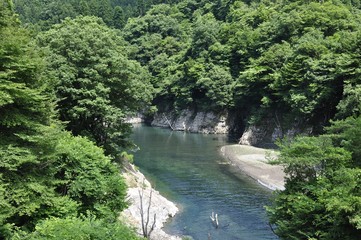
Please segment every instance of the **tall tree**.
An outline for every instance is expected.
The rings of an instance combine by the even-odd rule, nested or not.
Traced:
[[[114,9],[113,22],[113,26],[118,29],[122,29],[125,26],[126,22],[126,17],[123,8],[119,6],[116,6]]]
[[[62,211],[65,216],[76,209],[76,204],[72,204],[70,199],[57,194],[52,190],[56,187],[52,181],[53,169],[46,167],[53,156],[56,143],[54,137],[59,130],[52,119],[54,112],[52,100],[44,91],[47,87],[45,82],[40,77],[42,62],[35,45],[30,39],[29,34],[19,26],[19,22],[12,10],[12,1],[0,0],[0,130],[1,134],[0,145],[0,188],[3,194],[0,199],[1,208],[0,215],[0,238],[10,237],[12,228],[25,226],[31,228],[41,216],[48,214],[50,215],[61,209],[64,204],[69,206]]]
[[[55,26],[50,30],[39,37],[39,44],[49,49],[48,67],[50,76],[56,80],[56,94],[59,100],[58,104],[61,120],[68,122],[67,128],[77,135],[87,136],[105,149],[108,154],[117,155],[122,147],[126,147],[129,143],[130,125],[124,122],[125,117],[144,106],[151,100],[152,89],[149,83],[149,74],[137,62],[128,60],[123,40],[119,37],[115,31],[108,28],[101,19],[94,17],[79,17],[73,20],[67,19],[61,24]]]
[[[110,0],[99,0],[98,3],[98,7],[97,7],[95,16],[97,16],[103,19],[103,20],[108,26],[112,26],[114,25],[113,20],[114,11],[111,5]]]
[[[285,190],[277,194],[273,206],[268,208],[271,223],[276,225],[276,233],[283,239],[359,239],[361,232],[361,220],[360,216],[361,202],[360,178],[361,174],[360,163],[360,130],[361,117],[358,117],[339,122],[335,122],[328,132],[332,134],[316,137],[305,137],[297,138],[294,142],[281,144],[281,154],[278,161],[285,165],[285,171],[287,175]]]
[[[87,16],[85,15],[90,15],[91,11],[87,1],[83,0],[81,0],[77,6],[77,12],[82,15]]]
[[[21,28],[18,20],[12,9],[12,1],[0,0],[0,160],[0,239],[27,239],[27,234],[35,229],[41,229],[42,224],[53,227],[58,223],[50,221],[45,223],[39,223],[47,219],[53,218],[60,222],[67,222],[63,218],[71,219],[81,224],[89,231],[90,222],[95,222],[99,225],[93,227],[105,235],[109,232],[105,220],[121,237],[121,230],[125,228],[117,224],[118,212],[126,207],[125,199],[126,187],[117,167],[112,163],[110,158],[105,156],[103,150],[87,139],[82,137],[74,137],[68,132],[63,131],[63,127],[55,119],[55,107],[51,79],[45,79],[43,74],[44,63],[34,42],[27,31]],[[52,237],[59,239],[74,232],[74,227],[63,224],[61,233],[56,231],[51,233]],[[134,234],[128,231],[126,235],[135,240]],[[88,235],[92,234],[101,239],[100,235],[87,232]],[[81,214],[84,219],[77,219]]]
[[[137,10],[138,15],[143,16],[145,14],[146,10],[146,4],[144,0],[136,0],[136,4]]]

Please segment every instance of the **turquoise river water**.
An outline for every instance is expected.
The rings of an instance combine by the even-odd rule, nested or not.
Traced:
[[[220,147],[227,144],[227,137],[223,135],[209,135],[174,132],[167,129],[155,128],[142,125],[135,125],[132,138],[140,149],[134,153],[135,163],[161,194],[177,204],[181,211],[165,226],[165,231],[171,234],[189,236],[196,240],[254,240],[277,239],[269,227],[264,206],[269,203],[272,192],[260,186],[249,178],[238,173],[225,163],[219,152]],[[218,229],[214,227],[210,218],[212,211],[218,214],[220,225]]]

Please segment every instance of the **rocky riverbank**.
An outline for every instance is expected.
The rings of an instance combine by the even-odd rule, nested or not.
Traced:
[[[145,219],[147,215],[147,210],[149,203],[149,196],[152,191],[152,195],[150,209],[149,216],[150,214],[150,222],[148,228],[152,227],[154,214],[156,214],[156,221],[155,226],[150,238],[154,240],[181,240],[181,238],[177,236],[173,236],[166,233],[162,230],[163,225],[179,211],[176,205],[160,195],[160,193],[152,188],[150,183],[147,181],[142,173],[135,169],[134,165],[128,165],[123,174],[124,177],[128,186],[127,198],[130,204],[128,208],[121,213],[120,220],[124,219],[128,223],[135,228],[139,235],[142,235],[142,226],[140,210],[140,193],[143,193],[143,206],[145,210]]]
[[[229,160],[231,164],[244,173],[250,177],[255,180],[260,184],[272,190],[284,190],[284,179],[285,175],[282,166],[268,164],[268,160],[269,161],[268,157],[273,158],[277,157],[277,153],[274,151],[249,146],[234,144],[236,145],[232,145],[221,147],[221,152],[224,157]]]

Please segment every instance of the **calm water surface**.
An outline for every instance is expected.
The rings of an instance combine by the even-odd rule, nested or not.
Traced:
[[[133,139],[140,149],[135,154],[135,163],[156,188],[166,197],[177,204],[181,211],[165,226],[165,231],[171,234],[187,235],[196,240],[207,240],[210,234],[212,240],[234,240],[238,239],[251,240],[276,239],[268,225],[264,206],[268,204],[272,193],[255,183],[247,177],[234,174],[229,166],[222,164],[223,160],[219,153],[220,147],[228,143],[225,135],[207,135],[178,132],[173,132],[167,129],[155,128],[135,124]],[[209,218],[213,209],[219,216],[220,227],[216,229]]]

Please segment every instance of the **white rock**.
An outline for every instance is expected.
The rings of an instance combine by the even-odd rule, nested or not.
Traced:
[[[144,217],[147,218],[147,209],[149,205],[150,195],[152,190],[152,196],[149,215],[150,219],[149,225],[148,229],[153,224],[154,214],[156,214],[156,222],[154,230],[151,234],[151,239],[158,240],[181,240],[181,238],[177,236],[172,236],[166,233],[162,229],[163,225],[170,217],[174,217],[178,210],[177,206],[172,202],[165,198],[166,197],[161,196],[159,192],[151,188],[151,184],[145,178],[143,174],[136,170],[135,170],[134,166],[130,165],[127,172],[123,173],[123,175],[129,187],[127,194],[127,199],[129,202],[129,207],[121,213],[121,219],[126,219],[125,223],[126,222],[130,223],[134,227],[135,227],[140,236],[142,233],[142,227],[140,209],[140,193],[143,193],[143,206],[145,214]]]
[[[140,113],[139,113],[134,116],[130,116],[126,117],[124,122],[127,123],[134,124],[139,123],[143,123],[144,121],[144,115]]]

